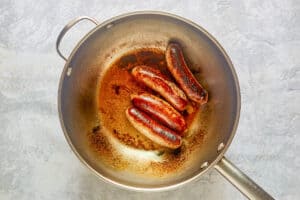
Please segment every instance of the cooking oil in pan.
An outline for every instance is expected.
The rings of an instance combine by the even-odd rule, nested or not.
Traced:
[[[98,105],[100,126],[95,128],[88,134],[90,145],[104,162],[116,169],[125,169],[143,173],[146,167],[151,175],[161,176],[178,169],[187,161],[190,153],[201,146],[205,133],[205,120],[208,110],[206,105],[204,109],[199,107],[195,104],[190,104],[188,111],[182,113],[188,125],[188,130],[185,134],[183,141],[183,145],[178,149],[174,150],[169,150],[154,143],[135,129],[126,118],[125,111],[131,104],[130,94],[145,92],[157,94],[150,89],[134,80],[131,74],[131,69],[138,65],[145,65],[159,69],[172,80],[173,79],[166,66],[164,52],[159,49],[140,49],[122,56],[113,63],[100,81],[98,94]]]

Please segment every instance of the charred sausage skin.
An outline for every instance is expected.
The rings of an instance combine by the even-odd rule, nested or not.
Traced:
[[[205,104],[208,100],[208,94],[206,90],[204,89],[196,79],[188,67],[185,61],[182,50],[179,44],[175,43],[170,43],[167,47],[165,56],[166,56],[167,67],[181,88],[189,98],[190,99],[200,104]]]
[[[134,107],[129,107],[126,111],[126,115],[129,121],[137,130],[150,139],[154,142],[162,146],[167,147],[173,149],[175,149],[181,146],[182,141],[180,136],[170,129],[160,124],[145,113]]]

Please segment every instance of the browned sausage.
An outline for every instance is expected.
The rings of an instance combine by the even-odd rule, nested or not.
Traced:
[[[167,48],[166,52],[166,56],[167,66],[169,70],[181,88],[191,100],[201,104],[205,104],[208,100],[208,95],[207,91],[203,88],[193,75],[186,63],[180,46],[179,45],[179,44],[174,43],[170,43]]]
[[[173,149],[175,149],[181,146],[182,141],[180,136],[170,129],[160,124],[145,113],[134,107],[131,107],[126,110],[126,115],[130,123],[141,133],[150,139],[154,142],[162,146],[167,147]]]
[[[187,104],[187,99],[183,91],[176,86],[176,84],[168,80],[168,78],[163,75],[159,70],[146,66],[137,66],[132,70],[132,74],[136,79],[137,80],[143,83],[149,87],[150,88],[157,92],[163,97],[172,105],[177,109],[181,111],[183,111],[185,108]]]
[[[158,120],[158,121],[172,129],[181,133],[182,132],[186,129],[186,123],[184,119],[179,112],[174,109],[170,104],[160,98],[155,96],[148,93],[142,93],[144,94],[137,95],[133,95],[131,96],[132,102],[136,107],[150,115],[154,118]]]

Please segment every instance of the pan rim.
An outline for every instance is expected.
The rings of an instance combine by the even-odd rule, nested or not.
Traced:
[[[149,10],[145,11],[139,11],[126,13],[116,16],[104,21],[95,27],[86,34],[76,45],[73,49],[65,64],[61,74],[59,82],[57,102],[60,123],[65,137],[68,143],[72,150],[80,161],[95,175],[105,182],[112,184],[121,188],[133,191],[142,192],[158,192],[170,190],[175,189],[181,186],[193,181],[197,179],[202,175],[213,168],[223,157],[225,153],[229,147],[236,133],[237,128],[239,123],[241,104],[241,99],[240,88],[238,78],[235,69],[231,60],[225,50],[217,40],[207,31],[204,28],[188,19],[182,17],[177,15],[166,12],[158,11],[154,11]],[[190,25],[198,30],[207,36],[211,41],[221,52],[227,62],[233,77],[234,84],[237,92],[236,107],[236,114],[235,119],[232,130],[227,142],[222,150],[216,158],[204,169],[198,173],[192,176],[187,177],[183,180],[176,183],[167,185],[146,187],[140,186],[129,185],[129,184],[119,182],[103,175],[91,166],[81,155],[77,150],[73,144],[69,136],[64,123],[61,106],[61,102],[62,86],[67,73],[68,67],[74,55],[82,44],[98,29],[107,25],[117,20],[131,16],[137,16],[140,15],[151,15],[166,16],[186,23]]]

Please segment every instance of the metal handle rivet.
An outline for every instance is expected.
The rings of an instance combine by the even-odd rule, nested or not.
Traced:
[[[209,163],[207,161],[205,162],[201,165],[201,169],[208,167]]]
[[[72,68],[70,67],[68,67],[66,75],[69,76],[70,76],[72,72]]]
[[[114,24],[109,24],[105,27],[108,29],[112,27],[113,25]]]
[[[225,146],[224,143],[220,143],[218,146],[217,150],[218,152],[222,150]]]

